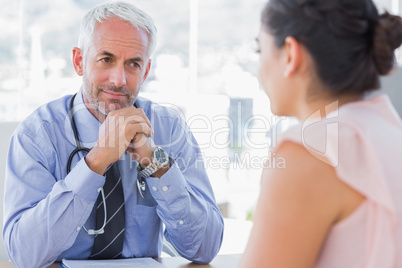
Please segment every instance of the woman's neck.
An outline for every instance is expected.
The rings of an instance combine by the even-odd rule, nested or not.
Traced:
[[[306,98],[305,102],[299,107],[298,112],[296,116],[300,121],[308,119],[312,119],[316,117],[321,118],[327,117],[328,114],[339,109],[339,107],[347,103],[353,102],[362,99],[362,96],[350,95],[341,96],[337,97],[329,96],[324,96],[320,95],[322,96],[317,96]]]

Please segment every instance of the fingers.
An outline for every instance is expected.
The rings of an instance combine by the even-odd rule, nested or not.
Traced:
[[[152,126],[147,116],[146,116],[144,111],[140,108],[137,108],[131,107],[135,109],[135,111],[136,115],[137,115],[144,119],[146,124],[147,124],[152,131],[152,135],[153,135],[153,131]]]
[[[136,137],[137,137],[141,136],[138,134],[142,134],[146,136],[147,138],[152,136],[153,135],[153,131],[149,126],[149,125],[144,122],[140,123],[128,124],[126,126],[126,132],[131,134],[134,133],[130,138],[129,141],[135,142]]]
[[[117,161],[125,151],[140,153],[140,157],[148,157],[152,152],[152,147],[149,146],[147,141],[154,133],[150,122],[142,109],[131,107],[124,107],[126,108],[111,111],[106,118],[106,119],[102,124],[99,130],[98,139],[93,154],[96,154],[97,159],[102,159],[102,163],[108,164]],[[133,143],[133,140],[136,140],[135,136],[144,137],[140,142]],[[135,144],[137,148],[129,148],[130,144],[133,145]]]
[[[140,108],[134,108],[133,106],[129,106],[118,110],[114,110],[109,113],[108,117],[118,117],[120,121],[122,118],[123,120],[125,125],[134,124],[140,124],[145,123],[151,131],[152,132],[143,132],[149,137],[153,135],[154,133],[152,126],[144,111]]]
[[[154,143],[152,139],[147,137],[144,133],[139,133],[135,135],[127,149],[127,153],[129,154],[132,159],[146,166],[147,165],[152,161],[153,152],[156,148]]]

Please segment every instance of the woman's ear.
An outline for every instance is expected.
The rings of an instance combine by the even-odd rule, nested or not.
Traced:
[[[293,37],[289,36],[285,39],[284,43],[286,62],[286,63],[283,75],[287,78],[291,76],[299,69],[301,64],[302,64],[302,60],[304,51],[302,48],[302,45]]]
[[[83,54],[81,49],[77,47],[74,47],[72,53],[73,51],[73,62],[74,68],[76,72],[79,76],[82,76],[83,74]]]

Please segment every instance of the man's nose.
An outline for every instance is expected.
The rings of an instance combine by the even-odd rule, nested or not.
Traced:
[[[111,71],[111,73],[109,79],[112,84],[114,84],[114,86],[118,88],[122,86],[126,85],[126,72],[124,68],[124,66],[115,66]]]

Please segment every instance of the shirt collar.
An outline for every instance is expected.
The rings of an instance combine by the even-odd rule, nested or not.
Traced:
[[[78,133],[78,136],[81,143],[81,146],[86,147],[91,149],[95,144],[98,138],[98,134],[101,123],[93,116],[85,105],[83,98],[82,87],[77,93],[74,102],[73,113],[74,111],[74,117]]]

